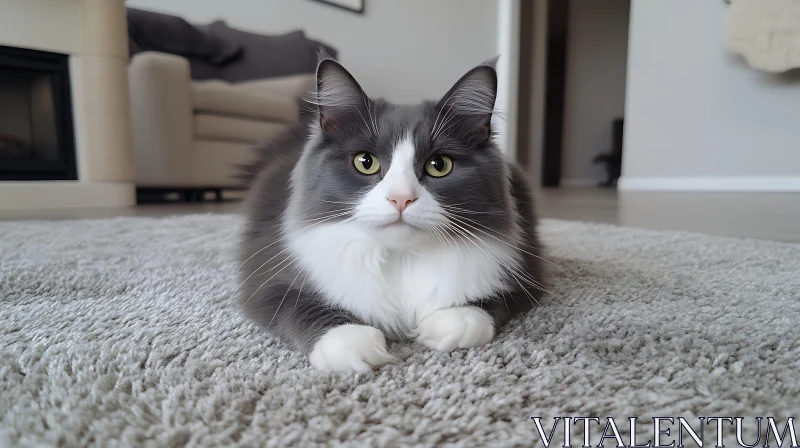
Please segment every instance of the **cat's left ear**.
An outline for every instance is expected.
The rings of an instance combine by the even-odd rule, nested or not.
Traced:
[[[458,127],[460,133],[467,133],[471,136],[488,140],[491,136],[491,122],[497,95],[497,75],[495,67],[496,59],[484,63],[474,68],[461,77],[440,101],[436,107],[440,118],[436,121],[445,121],[440,117],[446,117],[453,113],[453,119],[459,119],[453,127]],[[437,127],[442,125],[438,122]]]
[[[323,131],[332,135],[345,136],[348,132],[348,128],[354,125],[358,126],[363,124],[369,132],[375,132],[374,123],[368,122],[370,102],[355,78],[340,64],[322,54],[317,69],[317,84],[316,103],[319,113],[319,123]]]

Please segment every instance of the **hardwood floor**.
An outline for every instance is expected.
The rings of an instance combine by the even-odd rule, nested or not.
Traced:
[[[559,188],[540,190],[537,194],[537,209],[540,217],[606,223],[624,226],[653,229],[687,231],[726,236],[766,239],[800,243],[800,193],[671,193],[649,192],[626,193],[596,188]],[[105,218],[123,216],[138,216],[159,217],[195,213],[237,213],[242,203],[232,198],[224,202],[146,204],[126,209],[87,209],[32,211],[0,211],[0,220],[44,219],[48,220]]]
[[[589,188],[560,188],[540,191],[538,209],[541,216],[561,219],[599,222],[639,228],[686,231],[727,236],[766,239],[800,243],[800,193],[726,193],[664,192],[619,192],[612,190]]]

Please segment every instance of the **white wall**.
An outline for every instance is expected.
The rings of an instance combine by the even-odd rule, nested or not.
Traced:
[[[78,53],[82,48],[80,28],[80,8],[76,6],[77,0],[50,0],[46,2],[26,0],[0,0],[0,45],[27,48],[65,53]]]
[[[369,94],[402,103],[416,102],[424,98],[439,98],[462,75],[475,65],[498,54],[498,0],[366,0],[366,15],[359,15],[310,0],[231,0],[224,2],[217,0],[128,0],[127,6],[178,14],[192,22],[205,23],[222,18],[232,26],[261,33],[280,33],[301,28],[311,37],[327,42],[339,50],[339,59],[356,77]]]
[[[492,124],[496,135],[495,140],[503,151],[515,158],[517,150],[509,151],[509,148],[517,148],[517,127],[519,71],[519,61],[520,45],[521,7],[520,0],[499,0],[498,4],[497,25],[497,54],[501,56],[497,64],[498,86],[495,110],[502,112],[492,117]]]
[[[595,185],[607,176],[602,166],[591,164],[594,156],[611,148],[612,136],[612,121],[624,114],[630,0],[573,0],[570,4],[569,14],[567,60],[567,75],[565,92],[564,129],[562,152],[562,185]]]
[[[623,177],[619,186],[624,189],[800,190],[800,74],[775,76],[753,70],[727,51],[723,40],[727,6],[721,1],[671,0],[667,1],[633,0],[630,34]]]

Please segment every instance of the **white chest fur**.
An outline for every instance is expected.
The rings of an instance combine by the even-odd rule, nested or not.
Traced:
[[[402,336],[416,327],[420,319],[436,310],[465,304],[506,289],[504,278],[505,267],[516,263],[518,254],[512,247],[490,238],[476,244],[455,236],[445,245],[435,238],[416,249],[389,249],[379,243],[354,224],[338,225],[319,225],[305,231],[294,234],[287,239],[290,250],[308,275],[306,287],[312,286],[323,294],[331,303],[350,311],[363,320],[395,336]]]

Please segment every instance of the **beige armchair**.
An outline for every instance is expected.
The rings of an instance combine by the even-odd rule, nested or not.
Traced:
[[[191,80],[189,61],[183,57],[155,52],[145,52],[134,55],[129,66],[129,84],[132,112],[132,121],[136,184],[138,189],[165,190],[217,190],[240,187],[235,175],[237,164],[245,163],[253,157],[252,147],[256,143],[274,136],[300,120],[300,104],[299,97],[314,89],[314,74],[306,74],[234,83],[219,80],[195,81]]]

